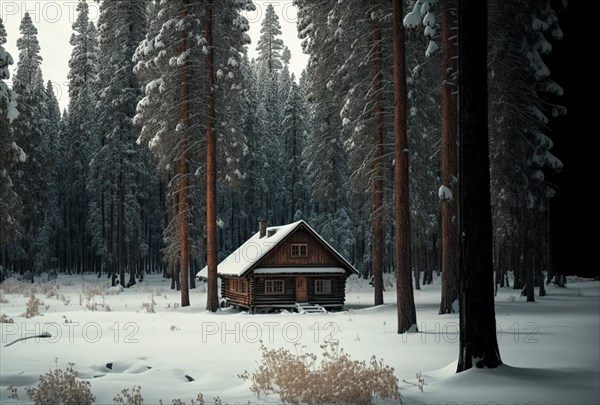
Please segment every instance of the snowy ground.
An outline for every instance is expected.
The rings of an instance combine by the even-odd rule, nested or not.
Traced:
[[[384,306],[372,308],[372,288],[363,279],[350,279],[347,289],[347,311],[333,314],[272,314],[254,315],[226,310],[214,314],[205,312],[206,290],[202,285],[191,293],[192,307],[178,308],[179,294],[169,289],[171,283],[157,276],[148,277],[144,282],[120,293],[109,294],[106,280],[88,276],[65,276],[43,286],[36,285],[36,296],[44,303],[40,308],[41,315],[28,319],[23,316],[28,297],[23,295],[31,286],[11,279],[3,284],[0,311],[14,320],[14,324],[0,323],[2,345],[24,336],[48,331],[53,338],[20,342],[0,349],[0,404],[28,404],[23,388],[35,385],[39,375],[55,367],[65,368],[72,364],[79,376],[89,380],[98,404],[112,404],[114,396],[124,388],[140,385],[146,405],[179,398],[188,402],[200,392],[207,398],[220,397],[224,403],[278,403],[278,397],[256,399],[250,391],[248,383],[238,378],[239,373],[256,368],[261,338],[268,348],[281,347],[320,354],[319,344],[326,339],[336,339],[355,360],[367,360],[374,354],[396,369],[404,404],[438,403],[567,404],[600,404],[600,282],[573,278],[565,289],[550,287],[548,296],[526,304],[515,290],[505,289],[499,292],[496,306],[500,352],[505,365],[496,370],[475,370],[455,375],[458,346],[457,315],[438,316],[439,280],[415,293],[420,333],[404,336],[396,335],[395,293],[389,279]],[[425,379],[424,392],[402,380],[416,382],[416,372],[422,372]],[[9,399],[8,385],[19,387],[19,401]],[[146,310],[153,302],[155,314]],[[381,404],[394,403],[388,400],[377,400]],[[189,383],[186,374],[196,379]],[[112,371],[105,366],[112,362]]]

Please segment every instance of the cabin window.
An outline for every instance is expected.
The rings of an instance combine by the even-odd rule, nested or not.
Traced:
[[[240,293],[247,294],[248,290],[248,281],[245,280],[231,279],[229,281],[229,289],[230,291]]]
[[[282,280],[265,280],[265,294],[283,294],[284,292],[284,281]]]
[[[308,245],[306,244],[291,244],[291,257],[307,257],[308,255]]]
[[[318,279],[316,280],[315,281],[315,294],[331,294],[331,280]]]

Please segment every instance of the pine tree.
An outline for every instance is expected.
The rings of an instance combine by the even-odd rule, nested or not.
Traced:
[[[4,45],[7,41],[7,33],[0,17],[0,245],[18,237],[16,223],[18,212],[18,198],[15,192],[10,170],[17,161],[26,159],[23,151],[15,143],[11,124],[18,115],[16,97],[4,81],[10,78],[9,67],[14,63],[11,55],[4,49]]]
[[[306,146],[302,156],[308,183],[310,207],[310,221],[314,228],[341,253],[348,257],[355,256],[352,248],[356,242],[355,231],[349,206],[348,167],[348,157],[345,150],[342,126],[343,122],[340,115],[339,106],[342,100],[340,92],[336,91],[339,84],[335,75],[341,61],[337,42],[339,38],[338,31],[334,25],[328,23],[328,15],[331,10],[331,4],[325,3],[314,4],[307,1],[298,1],[298,21],[297,26],[304,52],[310,55],[305,77],[306,95],[309,105],[308,120],[309,125]]]
[[[384,235],[383,222],[384,214],[383,210],[384,192],[383,156],[384,152],[384,126],[383,96],[382,43],[381,29],[379,25],[379,0],[373,0],[370,12],[372,49],[373,95],[374,137],[373,142],[374,152],[372,160],[373,167],[372,180],[372,240],[373,256],[372,267],[374,290],[374,305],[383,305],[383,255]]]
[[[62,190],[65,194],[62,199],[63,204],[62,211],[65,245],[67,249],[65,253],[67,268],[81,272],[88,261],[88,247],[92,239],[87,225],[89,213],[89,198],[94,197],[86,192],[86,185],[94,183],[89,170],[91,158],[99,149],[97,126],[94,119],[98,76],[98,54],[97,33],[94,25],[89,19],[88,3],[84,0],[80,0],[77,7],[78,16],[72,27],[73,31],[70,41],[73,48],[69,62],[69,119],[67,130],[62,134],[66,137],[64,140],[69,158],[61,161],[63,167],[58,169],[66,178],[66,189]]]
[[[139,83],[134,75],[132,58],[135,50],[145,35],[147,4],[146,0],[135,0],[127,2],[103,0],[100,4],[100,16],[99,20],[100,34],[99,83],[100,89],[98,126],[102,139],[100,150],[94,156],[91,164],[92,176],[98,179],[94,194],[92,205],[104,210],[107,218],[99,218],[106,222],[99,227],[106,227],[107,231],[105,238],[107,242],[109,260],[114,282],[118,271],[121,284],[125,285],[125,272],[128,267],[130,271],[130,284],[136,280],[132,277],[135,270],[138,248],[142,234],[141,227],[141,175],[144,166],[140,160],[142,156],[136,141],[138,137],[137,131],[132,122],[137,104],[141,96]]]
[[[243,163],[246,157],[251,153],[248,146],[249,138],[244,129],[245,124],[244,115],[247,105],[244,99],[247,79],[242,72],[242,66],[246,57],[246,45],[250,44],[250,38],[247,33],[249,29],[249,23],[242,13],[246,10],[253,10],[255,6],[249,0],[221,2],[213,11],[215,15],[213,22],[214,36],[216,43],[214,59],[216,72],[215,91],[216,124],[214,130],[218,140],[217,159],[217,185],[218,189],[217,220],[221,235],[218,239],[219,246],[218,259],[222,259],[249,237],[250,233],[235,233],[234,218],[245,204],[236,198],[244,189],[244,184],[249,178]],[[241,211],[243,217],[248,218],[247,211]],[[251,105],[250,110],[254,111],[257,105]]]
[[[416,313],[414,301],[410,263],[410,235],[409,192],[409,173],[407,127],[407,109],[405,59],[405,39],[403,22],[403,6],[401,0],[394,0],[392,7],[394,74],[394,158],[395,226],[395,252],[398,329],[398,333],[403,333],[416,328]]]
[[[58,202],[59,195],[58,191],[59,181],[58,162],[62,161],[60,154],[59,129],[61,117],[59,105],[51,82],[48,80],[45,90],[45,96],[42,105],[44,134],[43,143],[43,151],[45,155],[44,182],[46,198],[46,202],[43,208],[43,223],[36,241],[37,250],[34,267],[38,271],[56,271],[55,267],[58,260],[56,256],[55,241],[59,234],[61,221],[60,216],[61,212]]]
[[[203,42],[203,37],[187,34],[198,31],[199,8],[186,1],[166,3],[156,2],[150,19],[150,31],[136,52],[136,73],[148,83],[145,87],[145,96],[138,104],[136,122],[142,126],[140,140],[149,146],[159,163],[159,171],[168,184],[167,200],[173,204],[168,209],[173,219],[167,229],[167,259],[173,266],[178,265],[178,271],[173,277],[178,277],[182,306],[189,306],[189,275],[191,255],[190,247],[192,216],[191,202],[193,186],[190,180],[196,165],[190,155],[194,123],[191,116],[194,102],[201,97],[200,89],[194,86],[192,75],[191,58],[198,55],[191,52]],[[170,98],[165,98],[165,94],[170,94]]]
[[[304,195],[302,150],[304,149],[306,131],[305,126],[306,118],[303,114],[300,96],[300,91],[292,75],[292,82],[288,97],[284,107],[283,132],[285,151],[285,161],[286,168],[285,175],[285,195],[290,212],[285,218],[286,223],[291,222],[298,212],[302,213],[306,211],[304,204]]]
[[[459,302],[460,314],[460,342],[457,372],[462,372],[475,366],[479,368],[494,368],[500,366],[501,362],[496,335],[496,324],[494,304],[492,251],[492,229],[489,172],[487,85],[487,1],[477,0],[458,0],[459,30],[459,114],[460,207],[460,223],[461,245]]]
[[[549,256],[548,215],[548,204],[555,192],[547,182],[546,174],[560,171],[562,164],[551,152],[553,145],[548,125],[552,117],[558,117],[565,113],[565,108],[554,103],[563,93],[562,87],[553,80],[542,56],[552,51],[551,39],[558,40],[563,38],[555,9],[549,1],[534,2],[525,4],[517,1],[491,1],[490,6],[490,58],[493,62],[490,66],[490,98],[495,103],[490,115],[492,201],[494,208],[495,250],[497,283],[504,287],[508,268],[514,271],[513,289],[523,289],[528,301],[534,301],[534,284],[541,285],[541,270],[547,270],[552,274]]]
[[[257,45],[257,49],[259,53],[257,61],[265,63],[267,67],[268,73],[272,75],[283,68],[281,51],[284,50],[284,45],[282,40],[278,36],[282,34],[278,16],[277,15],[272,4],[269,4],[266,9],[265,16],[261,24],[261,35]]]
[[[207,231],[207,256],[208,278],[207,309],[212,312],[216,312],[218,308],[217,273],[217,192],[216,141],[214,131],[216,113],[214,92],[215,82],[215,73],[213,29],[213,0],[207,0],[205,3],[205,31],[206,45],[208,56],[206,67],[206,85],[209,89],[206,93],[206,181],[207,188],[206,195],[206,205],[207,217],[206,221]]]
[[[455,11],[457,6],[454,0],[441,0],[442,23],[442,64],[441,68],[442,82],[442,141],[442,162],[441,167],[442,185],[448,189],[451,193],[439,193],[442,201],[441,213],[442,231],[441,235],[442,273],[442,294],[439,314],[454,313],[453,304],[458,296],[458,235],[457,198],[459,194],[457,189],[458,179],[457,132],[457,106],[455,81],[457,72],[456,67],[457,52],[456,41],[457,28]]]
[[[439,132],[441,126],[440,99],[431,96],[437,93],[442,84],[439,73],[440,61],[437,42],[439,26],[436,15],[439,10],[435,8],[438,0],[414,0],[411,10],[404,19],[404,26],[408,28],[424,27],[424,35],[414,34],[409,40],[407,56],[409,77],[408,81],[410,114],[409,121],[410,179],[411,217],[411,251],[416,290],[420,289],[420,274],[423,273],[423,284],[430,284],[433,280],[433,268],[438,268],[439,230],[439,211],[438,194],[443,198],[449,193],[437,193],[438,189],[444,192],[447,188],[437,186],[433,191],[432,185],[440,182],[440,169],[436,156],[441,155],[439,138],[433,135]]]
[[[354,192],[363,201],[362,206],[369,204],[369,209],[362,208],[361,218],[370,222],[370,226],[363,224],[365,243],[365,266],[370,267],[374,288],[374,302],[378,305],[383,304],[383,271],[386,266],[384,259],[385,249],[384,236],[387,228],[384,224],[389,206],[386,202],[385,184],[388,177],[383,167],[388,163],[385,152],[385,133],[391,133],[391,129],[386,130],[390,99],[386,95],[390,81],[384,82],[385,73],[383,59],[389,43],[383,35],[382,16],[387,15],[389,5],[374,1],[357,3],[355,7],[340,7],[328,16],[328,24],[331,28],[333,38],[338,42],[335,47],[336,51],[344,55],[345,59],[336,70],[330,83],[343,98],[341,110],[342,126],[349,157],[349,167],[353,177]]]
[[[22,237],[18,254],[22,264],[20,271],[32,271],[38,248],[37,241],[44,220],[43,215],[46,202],[45,174],[46,158],[43,121],[44,113],[45,89],[40,68],[41,63],[40,48],[37,36],[37,30],[33,24],[30,15],[26,12],[20,24],[21,37],[17,41],[17,46],[20,52],[18,65],[13,84],[13,89],[16,94],[19,105],[19,117],[14,122],[14,133],[16,142],[23,150],[27,157],[26,161],[17,165],[14,179],[17,195],[20,195],[22,210],[26,214],[20,224]]]

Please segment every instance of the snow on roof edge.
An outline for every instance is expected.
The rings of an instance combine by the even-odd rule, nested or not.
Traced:
[[[303,274],[307,273],[324,274],[335,274],[346,273],[345,269],[341,267],[324,266],[322,267],[317,266],[311,267],[291,267],[280,266],[276,267],[258,267],[253,270],[254,274]]]
[[[289,224],[277,226],[272,226],[267,228],[267,236],[260,238],[258,231],[244,243],[222,261],[218,265],[217,271],[219,275],[243,276],[249,269],[265,256],[284,239],[288,236],[302,224],[318,238],[350,269],[356,274],[359,274],[355,267],[351,264],[325,240],[307,223],[303,219]],[[196,274],[196,277],[207,278],[207,268],[206,266]],[[268,235],[273,232],[271,236]]]

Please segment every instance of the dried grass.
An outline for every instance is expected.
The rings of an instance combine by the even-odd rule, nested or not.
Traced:
[[[77,379],[75,371],[70,367],[65,370],[59,369],[51,370],[44,375],[40,376],[38,384],[36,388],[26,388],[27,395],[34,401],[35,405],[47,405],[51,404],[72,405],[90,405],[95,402],[95,397],[91,392],[89,382]]]
[[[383,364],[382,360],[377,360],[374,355],[369,362],[351,360],[350,356],[341,349],[336,341],[322,344],[323,354],[319,363],[316,354],[292,353],[286,349],[269,350],[261,343],[262,360],[257,370],[250,375],[247,371],[238,377],[251,382],[250,390],[256,395],[276,393],[283,402],[295,404],[303,403],[314,404],[334,403],[359,404],[364,405],[371,404],[374,398],[388,398],[400,400],[398,380],[394,375],[394,369]]]

